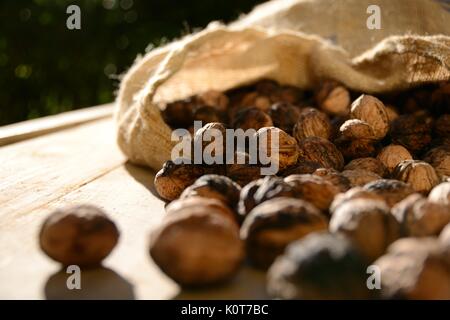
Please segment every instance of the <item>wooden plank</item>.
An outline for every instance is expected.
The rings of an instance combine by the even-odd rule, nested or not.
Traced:
[[[8,221],[7,217],[12,214],[17,215],[26,214],[33,210],[70,192],[119,166],[126,160],[117,147],[115,139],[115,128],[112,119],[104,119],[18,143],[7,146],[0,149],[0,225],[4,225]]]
[[[164,214],[164,202],[156,198],[152,182],[155,174],[145,169],[126,164],[54,201],[25,215],[17,214],[10,215],[0,228],[0,298],[14,299],[19,298],[43,299],[48,298],[86,298],[185,299],[224,299],[265,298],[265,277],[263,273],[245,267],[232,282],[224,286],[192,291],[181,290],[174,282],[169,279],[153,264],[148,254],[148,235],[152,228],[158,225]],[[38,231],[43,220],[51,210],[59,207],[82,203],[92,203],[106,210],[119,227],[121,234],[118,246],[106,260],[104,264],[105,268],[91,271],[82,271],[82,291],[70,291],[66,289],[67,274],[59,270],[59,266],[44,255],[38,248]]]
[[[113,103],[105,105],[67,112],[52,116],[37,119],[18,123],[6,126],[0,127],[0,146],[2,146],[40,136],[72,127],[89,122],[112,116],[113,112]]]

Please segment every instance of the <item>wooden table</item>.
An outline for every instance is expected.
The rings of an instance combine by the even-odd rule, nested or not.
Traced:
[[[154,171],[129,164],[116,145],[112,105],[106,105],[20,123],[0,128],[0,299],[167,299],[240,299],[265,298],[265,274],[249,268],[244,268],[231,283],[223,286],[200,290],[183,290],[161,272],[148,255],[148,237],[150,230],[158,224],[164,214],[164,203],[155,194],[153,185]],[[105,210],[117,224],[121,232],[119,244],[105,261],[103,268],[89,271],[81,270],[81,290],[68,290],[66,284],[69,274],[40,251],[38,244],[38,232],[43,221],[52,210],[65,206],[86,203],[94,204]]]

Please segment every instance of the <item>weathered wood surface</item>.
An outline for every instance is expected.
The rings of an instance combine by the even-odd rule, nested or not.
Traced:
[[[100,299],[176,299],[199,298],[214,299],[265,298],[264,273],[246,268],[228,285],[196,291],[183,291],[156,267],[149,257],[147,245],[149,231],[159,223],[164,213],[164,203],[156,195],[152,184],[154,172],[127,163],[115,143],[115,130],[112,117],[93,119],[88,117],[75,125],[57,127],[35,137],[0,148],[0,299],[64,299],[69,298]],[[40,226],[47,215],[55,208],[82,203],[91,203],[105,209],[117,224],[121,232],[120,243],[105,261],[103,269],[82,270],[82,289],[70,291],[66,288],[67,273],[40,251],[37,240]],[[0,127],[0,136],[6,132]]]

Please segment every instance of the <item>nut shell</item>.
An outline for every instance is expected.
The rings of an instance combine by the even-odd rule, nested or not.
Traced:
[[[344,167],[344,159],[341,153],[334,144],[327,140],[319,137],[309,137],[302,140],[298,143],[299,147],[299,159],[302,161],[307,161],[319,163],[322,167],[327,168],[331,168],[335,169],[339,171]]]
[[[382,177],[383,177],[387,175],[387,170],[380,160],[370,157],[366,157],[364,158],[360,158],[354,159],[351,161],[346,165],[345,164],[344,170],[366,170],[374,173]]]
[[[332,115],[348,115],[350,108],[350,94],[348,90],[344,87],[333,81],[329,81],[322,84],[319,89],[316,93],[315,97],[317,105],[325,112]]]
[[[351,104],[351,110],[350,114],[353,119],[358,119],[364,121],[372,127],[375,139],[380,139],[384,138],[389,130],[389,119],[384,104],[378,99],[372,96],[368,95],[362,95]]]
[[[330,138],[332,130],[331,124],[326,114],[316,109],[312,108],[305,108],[301,113],[293,129],[293,136],[299,141],[308,137],[318,137],[326,139]]]
[[[356,169],[354,170],[344,170],[341,174],[349,180],[352,187],[361,186],[363,186],[368,183],[374,181],[381,179],[381,177],[375,173],[372,172],[367,170]]]
[[[357,119],[346,120],[341,126],[340,129],[340,133],[345,137],[349,139],[375,139],[375,134],[373,129],[367,122]]]
[[[415,191],[423,193],[427,193],[435,186],[439,183],[439,179],[433,167],[429,164],[423,161],[415,160],[404,160],[397,165],[393,173],[393,177],[399,180],[410,184]]]
[[[405,198],[410,195],[414,193],[414,189],[408,184],[404,182],[396,180],[390,179],[382,179],[380,180],[373,181],[363,186],[363,189],[367,191],[372,192],[382,197],[390,207],[391,207]]]
[[[389,173],[392,173],[397,165],[404,160],[412,160],[413,158],[411,154],[404,146],[391,144],[383,148],[379,153],[376,158],[382,163]]]
[[[450,207],[450,182],[445,182],[438,185],[432,189],[428,197],[430,201],[446,205]]]

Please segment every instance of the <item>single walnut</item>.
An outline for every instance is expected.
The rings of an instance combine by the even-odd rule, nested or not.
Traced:
[[[398,164],[393,173],[393,177],[399,180],[410,184],[415,191],[423,193],[427,193],[435,186],[439,183],[439,178],[436,173],[433,167],[429,164],[423,161],[415,160],[404,160]]]
[[[239,236],[239,229],[236,223],[224,215],[221,211],[210,206],[197,205],[173,211],[164,218],[160,226],[151,233],[149,249],[150,254],[154,261],[164,273],[182,286],[201,286],[225,281],[232,277],[237,271],[245,256],[243,244]]]
[[[252,182],[244,187],[241,192],[240,197],[238,208],[240,216],[246,216],[254,207],[263,202],[272,199],[279,197],[291,197],[295,198],[295,191],[293,187],[287,183],[281,178],[273,176],[266,176],[266,177]]]
[[[243,107],[245,108],[250,107],[254,107],[264,112],[268,112],[272,103],[269,97],[265,95],[263,95],[257,92],[251,92],[246,94],[240,102],[240,103],[239,107]]]
[[[165,209],[167,215],[180,212],[182,210],[194,210],[199,207],[207,208],[217,213],[219,213],[235,222],[236,224],[240,224],[240,218],[232,208],[221,200],[213,198],[208,198],[201,196],[197,196],[193,195],[193,196],[181,198],[173,201],[168,204]]]
[[[385,166],[381,163],[381,161],[375,158],[370,157],[366,157],[364,158],[360,158],[354,159],[351,161],[346,165],[345,164],[344,170],[366,170],[374,173],[382,177],[386,176],[387,174],[387,170]]]
[[[344,159],[342,155],[335,145],[329,141],[323,138],[317,137],[309,137],[302,140],[298,142],[299,148],[299,159],[302,161],[309,161],[319,163],[322,167],[327,168],[331,168],[341,171],[344,165]]]
[[[275,102],[279,101],[281,102],[293,104],[297,104],[303,100],[304,96],[303,91],[300,89],[296,87],[290,86],[283,86],[276,91],[275,91],[271,94],[270,95],[271,100]]]
[[[315,95],[316,102],[320,109],[329,114],[334,115],[346,115],[349,113],[350,99],[350,94],[348,90],[344,87],[333,81],[329,81],[322,84],[319,89]]]
[[[383,197],[371,191],[367,191],[360,187],[354,187],[343,193],[337,194],[330,206],[329,210],[332,215],[338,207],[348,201],[358,199],[372,200],[381,201],[385,201]]]
[[[278,163],[278,170],[281,171],[290,166],[296,164],[299,153],[297,142],[294,138],[279,128],[273,127],[266,127],[258,130],[256,134],[259,148],[259,155],[263,154],[266,157],[270,157],[272,163]],[[272,150],[272,143],[276,151]]]
[[[61,263],[65,266],[73,265],[77,265],[81,267],[94,267],[100,265],[103,259],[106,258],[116,245],[119,237],[119,232],[114,222],[109,219],[103,211],[93,206],[87,205],[82,205],[62,209],[54,211],[44,222],[39,233],[39,243],[41,248],[50,258]]]
[[[200,103],[204,105],[213,107],[217,109],[217,110],[221,112],[225,112],[227,109],[229,103],[229,99],[226,95],[221,92],[214,90],[210,90],[198,95],[198,99]]]
[[[432,149],[428,151],[423,160],[427,162],[433,166],[436,172],[441,179],[445,179],[446,177],[450,177],[450,146],[441,146]]]
[[[412,152],[419,152],[423,149],[428,146],[431,141],[432,118],[424,114],[412,114],[410,115],[403,115],[394,120],[391,125],[391,131],[390,133],[393,143],[402,145]]]
[[[295,164],[294,165],[289,167],[282,171],[279,175],[285,177],[286,177],[293,174],[309,174],[314,173],[317,169],[321,168],[321,165],[317,163],[309,161],[304,161],[300,160]]]
[[[328,168],[319,168],[312,174],[319,176],[323,179],[329,182],[336,187],[339,191],[340,192],[344,192],[351,188],[351,184],[349,179],[343,175],[338,171],[334,169]]]
[[[372,128],[374,133],[374,138],[379,140],[383,138],[389,130],[389,119],[384,104],[378,99],[372,96],[368,95],[362,95],[352,103],[351,108],[351,118],[356,119],[362,120],[369,124]]]
[[[450,207],[450,180],[449,182],[445,182],[440,184],[433,188],[429,194],[428,198],[430,201],[446,205]]]
[[[377,150],[374,139],[350,139],[342,136],[334,141],[335,144],[346,160],[350,160],[358,158],[371,157],[375,155]]]
[[[367,122],[357,119],[346,120],[340,127],[340,132],[345,138],[350,139],[375,139],[375,134],[373,128]]]
[[[201,121],[203,125],[209,123],[214,122],[224,122],[224,115],[219,111],[215,108],[210,106],[202,106],[195,109],[193,117],[195,121]]]
[[[391,207],[405,198],[411,194],[414,193],[414,189],[408,184],[404,182],[396,180],[386,179],[383,179],[370,182],[363,187],[364,190],[372,192],[382,197],[390,207]]]
[[[437,240],[433,238],[418,239],[416,238],[406,238],[395,241],[388,249],[387,254],[378,259],[374,264],[380,268],[381,275],[381,293],[383,298],[396,299],[442,299],[446,300],[450,299],[450,262],[446,259],[444,251]]]
[[[333,200],[334,196],[339,193],[339,189],[335,186],[329,182],[319,176],[315,175],[307,174],[301,175],[291,175],[285,178],[284,177],[284,181],[293,187],[295,191],[296,197],[307,201],[314,205],[315,207],[324,212],[327,212],[329,206]]]
[[[386,110],[389,122],[390,123],[395,120],[399,116],[397,108],[391,105],[385,105]]]
[[[292,133],[294,126],[297,122],[300,116],[300,108],[296,106],[289,103],[274,103],[270,108],[268,113],[271,118],[273,122],[273,125],[279,128],[288,133]]]
[[[194,133],[194,148],[199,148],[203,156],[205,150],[207,154],[212,156],[211,160],[210,158],[203,157],[203,161],[207,164],[212,164],[214,163],[221,164],[225,163],[224,158],[226,151],[226,128],[224,124],[217,122],[212,122],[205,125]]]
[[[174,128],[187,128],[192,125],[194,119],[193,112],[194,108],[196,104],[195,100],[192,98],[187,98],[187,99],[167,104],[164,109],[162,113],[163,118],[166,123],[170,126]]]
[[[209,174],[210,175],[205,175],[199,178],[190,186],[184,190],[180,197],[181,199],[195,196],[216,199],[221,201],[225,204],[232,208],[236,208],[239,198],[241,188],[238,184],[234,182],[229,178],[224,176]]]
[[[361,199],[355,199],[343,203],[337,207],[333,213],[329,226],[330,231],[334,233],[338,232],[344,234],[349,237],[361,253],[366,257],[368,262],[373,261],[384,253],[388,245],[400,237],[400,232],[399,224],[391,214],[389,208],[384,201]]]
[[[268,292],[273,298],[290,299],[370,299],[376,290],[369,290],[366,285],[367,276],[366,269],[366,263],[350,241],[341,235],[335,235],[323,232],[316,232],[294,242],[287,247],[285,253],[277,259],[268,271]]]
[[[250,163],[250,158],[248,154],[244,152],[238,151],[234,153],[234,160],[232,164],[226,164],[226,175],[242,187],[255,180],[259,179],[261,176],[261,168],[257,165]]]
[[[398,164],[404,160],[413,160],[412,156],[408,150],[402,146],[392,144],[385,147],[381,150],[377,156],[377,160],[381,162],[388,171],[390,173],[392,173]]]
[[[248,129],[253,129],[257,130],[264,127],[269,127],[273,126],[272,120],[268,114],[261,110],[255,107],[248,107],[241,110],[237,112],[235,116],[232,124],[233,128],[237,129],[239,128],[245,131]]]
[[[367,170],[357,169],[353,170],[344,170],[341,174],[349,180],[352,187],[361,186],[362,186],[370,182],[382,179],[381,176],[377,175],[377,174]]]
[[[446,205],[429,201],[419,194],[413,194],[398,203],[392,208],[392,212],[401,225],[403,235],[407,236],[420,237],[433,236],[438,235],[441,231],[450,221],[450,210]]]
[[[293,132],[294,137],[299,141],[300,141],[308,137],[320,137],[326,139],[330,139],[332,129],[331,124],[326,114],[317,110],[313,108],[306,108],[302,110],[302,111],[294,127]]]
[[[310,233],[320,230],[326,230],[327,226],[327,221],[316,208],[307,202],[298,199],[286,198],[277,198],[265,202],[257,206],[249,213],[244,222],[241,229],[241,238],[245,241],[249,257],[252,263],[260,268],[266,268],[270,266],[277,256],[283,253],[286,246],[293,241],[301,238]]]
[[[190,164],[176,164],[170,160],[164,164],[162,169],[156,174],[154,181],[155,188],[161,198],[171,201],[178,198],[181,194],[183,190],[195,182],[195,180],[204,174],[205,169],[201,166]]]

